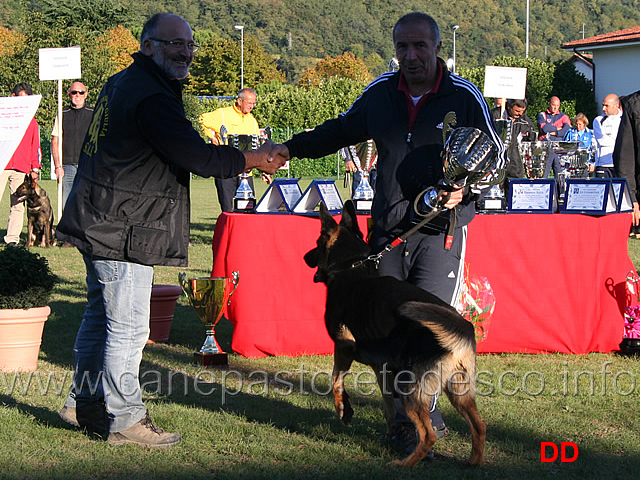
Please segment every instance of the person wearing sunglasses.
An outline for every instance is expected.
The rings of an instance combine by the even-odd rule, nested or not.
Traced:
[[[83,142],[90,125],[93,114],[94,108],[86,103],[87,95],[87,89],[81,81],[74,81],[67,92],[70,99],[70,104],[62,109],[62,157],[60,157],[59,147],[60,131],[57,115],[54,121],[51,142],[51,149],[54,165],[55,173],[58,183],[62,182],[62,195],[63,209],[66,203],[74,181],[78,167],[78,163]]]

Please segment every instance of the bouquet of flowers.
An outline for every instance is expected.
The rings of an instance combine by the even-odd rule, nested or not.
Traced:
[[[624,329],[623,338],[633,338],[635,339],[640,338],[640,305],[627,306],[624,313]],[[638,282],[640,282],[640,278],[636,271],[630,271],[627,275],[627,288],[631,294],[635,294],[637,300],[640,302],[640,292],[638,288]]]
[[[477,343],[483,341],[487,336],[490,319],[495,308],[495,296],[487,277],[470,276],[468,265],[465,265],[465,283],[456,308],[459,313],[474,325]]]
[[[626,307],[624,315],[624,331],[623,338],[632,338],[636,339],[640,338],[640,305],[633,305],[635,306]]]

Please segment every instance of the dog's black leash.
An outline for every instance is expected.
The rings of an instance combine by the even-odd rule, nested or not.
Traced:
[[[413,227],[385,246],[382,251],[374,255],[370,255],[365,259],[356,261],[352,264],[352,268],[356,268],[369,261],[374,262],[377,270],[381,257],[399,245],[405,242],[407,238],[432,220],[439,214],[441,213],[442,209],[435,209],[428,214],[418,223]],[[453,234],[456,222],[456,211],[455,208],[451,210],[451,216],[444,247],[446,251],[451,249],[453,241]],[[445,203],[450,193],[445,191],[441,193],[440,203]]]

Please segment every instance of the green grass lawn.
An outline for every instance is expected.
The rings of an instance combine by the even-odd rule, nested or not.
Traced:
[[[76,249],[35,249],[49,260],[60,280],[51,303],[52,314],[46,322],[37,372],[18,374],[0,374],[0,479],[236,479],[245,478],[408,479],[553,479],[638,478],[640,467],[640,360],[611,354],[567,355],[483,355],[478,357],[480,414],[487,424],[486,466],[474,469],[463,466],[472,446],[468,427],[445,399],[438,402],[451,433],[435,445],[436,459],[403,470],[387,466],[388,462],[402,456],[385,437],[381,400],[376,388],[366,385],[358,395],[351,389],[355,415],[352,426],[341,425],[334,412],[332,398],[327,394],[332,356],[245,358],[230,354],[230,371],[202,370],[190,365],[193,353],[204,340],[204,328],[183,296],[178,303],[169,343],[145,347],[141,375],[146,403],[157,426],[183,434],[183,444],[160,452],[132,446],[112,447],[95,437],[67,426],[57,416],[71,381],[72,347],[84,306],[84,265]],[[209,275],[212,261],[211,239],[219,209],[212,180],[193,180],[192,231],[189,269],[157,267],[155,282],[177,284],[178,271],[186,270],[195,275]],[[540,442],[574,442],[579,447],[579,458],[571,463],[540,463]],[[232,327],[225,319],[217,326],[217,337],[225,350],[230,350]],[[0,234],[4,235],[9,202],[6,193],[0,205]],[[630,255],[637,267],[640,258],[640,240],[629,240]],[[357,373],[369,381],[368,368],[355,364],[351,384]],[[55,182],[42,181],[44,188],[55,198]],[[259,197],[266,187],[256,180]]]

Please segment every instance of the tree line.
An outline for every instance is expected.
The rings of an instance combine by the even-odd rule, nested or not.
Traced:
[[[320,59],[337,56],[348,50],[365,60],[372,74],[377,75],[383,71],[393,54],[391,27],[401,15],[416,10],[431,14],[440,25],[443,43],[442,58],[452,57],[454,24],[460,27],[456,32],[456,56],[458,67],[472,68],[481,67],[497,56],[525,56],[527,31],[526,5],[529,4],[529,57],[552,62],[566,59],[570,54],[560,48],[563,43],[640,24],[640,11],[637,0],[535,0],[514,2],[510,0],[404,0],[400,2],[392,0],[92,0],[5,0],[0,7],[0,24],[13,29],[19,28],[25,10],[41,12],[45,21],[67,27],[77,26],[87,31],[100,31],[120,24],[136,33],[149,15],[159,12],[173,12],[181,15],[193,26],[196,33],[239,42],[239,33],[233,26],[243,24],[245,37],[253,37],[277,63],[279,69],[290,82],[297,82],[305,68],[312,66]]]
[[[55,82],[38,81],[38,48],[78,46],[82,47],[82,80],[90,91],[89,103],[96,97],[107,78],[131,63],[130,54],[138,49],[138,38],[145,18],[154,10],[170,10],[162,1],[133,3],[126,0],[69,0],[63,4],[52,0],[35,0],[21,3],[9,1],[0,6],[0,17],[7,26],[0,26],[0,94],[8,96],[15,83],[28,81],[43,98],[36,117],[40,124],[44,154],[48,155],[50,128],[56,113],[57,89]],[[290,73],[279,68],[284,57],[270,54],[273,44],[261,42],[260,35],[248,34],[250,22],[246,21],[244,41],[244,84],[258,89],[259,101],[254,113],[260,124],[289,133],[314,126],[346,110],[372,78],[386,69],[391,51],[353,44],[347,47],[324,47],[314,52],[338,52],[315,60],[292,81]],[[192,24],[210,27],[195,30],[196,40],[201,45],[185,85],[186,112],[196,122],[198,114],[218,107],[220,102],[199,100],[197,96],[235,95],[240,86],[240,50],[237,35],[225,35],[216,19],[227,14],[223,7],[232,3],[214,0],[205,8],[198,2],[182,2],[170,9],[184,15]],[[545,108],[549,95],[558,95],[563,102],[561,108],[571,116],[582,111],[592,118],[597,111],[590,85],[568,62],[503,54],[488,59],[487,64],[524,67],[530,69],[527,95],[530,105],[526,112],[533,118]],[[398,15],[389,2],[354,2],[348,10],[383,17],[376,29],[387,37]],[[317,27],[309,34],[309,42],[314,36],[313,31],[325,26],[331,31],[328,19],[320,21],[330,8],[339,8],[341,1],[331,0],[324,3],[325,13],[316,11],[321,3],[294,2],[296,15],[301,15],[301,5],[308,5],[304,18],[317,19]],[[484,82],[484,64],[465,67],[458,54],[458,72],[481,87]],[[284,1],[234,3],[236,15],[250,7],[263,11],[268,7],[276,10],[292,2]],[[389,37],[379,45],[392,43]],[[447,52],[443,49],[441,56],[446,59]],[[314,51],[309,44],[306,54]],[[370,59],[377,54],[378,63]],[[350,18],[347,12],[341,22]],[[249,19],[240,15],[242,21]]]

